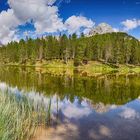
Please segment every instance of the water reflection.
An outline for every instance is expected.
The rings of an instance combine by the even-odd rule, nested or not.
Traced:
[[[96,103],[111,104],[122,105],[135,99],[140,95],[140,76],[134,76],[128,75],[124,76],[110,75],[98,78],[91,78],[93,79],[87,78],[80,78],[75,75],[75,76],[71,78],[66,76],[67,77],[54,77],[44,73],[36,72],[35,72],[34,68],[30,68],[8,67],[0,67],[0,81],[3,82],[7,83],[9,86],[14,87],[18,87],[18,89],[23,90],[23,89],[27,92],[34,91],[45,95],[46,96],[50,96],[56,94],[57,94],[62,101],[65,98],[69,98],[69,99],[72,103],[77,96],[79,98],[79,102],[83,100],[83,98],[89,99],[91,101],[95,104]]]
[[[43,105],[47,109],[49,104],[51,103],[51,118],[52,118],[50,123],[51,127],[39,134],[36,140],[43,140],[44,136],[46,140],[60,140],[58,139],[65,140],[97,140],[139,140],[140,138],[140,98],[140,78],[137,76],[106,76],[103,78],[95,79],[81,78],[75,77],[71,78],[65,77],[52,77],[49,75],[40,73],[36,73],[33,69],[5,68],[0,69],[0,90],[4,91],[8,89],[10,91],[20,95],[24,94],[33,101],[36,107]]]
[[[139,111],[138,113],[135,109],[128,107],[124,107],[122,112],[120,114],[121,117],[125,119],[135,119],[140,117]]]
[[[15,93],[19,95],[24,94],[34,101],[35,105],[39,106],[39,105],[43,106],[47,108],[50,101],[51,99],[51,115],[52,119],[51,126],[52,126],[50,131],[50,129],[46,130],[42,135],[45,133],[48,140],[49,139],[68,139],[68,140],[72,139],[76,140],[107,139],[115,139],[117,140],[119,136],[119,140],[124,139],[132,140],[134,136],[138,138],[140,137],[140,135],[138,132],[140,129],[139,122],[140,124],[140,100],[138,99],[135,100],[128,103],[124,105],[106,105],[102,103],[96,104],[98,103],[94,103],[87,99],[82,98],[84,99],[82,101],[77,97],[74,98],[73,102],[70,101],[69,98],[65,97],[66,98],[60,99],[56,94],[48,97],[42,94],[31,91],[27,93],[23,90],[21,91],[16,87],[11,87],[5,83],[0,83],[0,90],[4,91],[7,90]],[[37,139],[41,140],[41,136]]]

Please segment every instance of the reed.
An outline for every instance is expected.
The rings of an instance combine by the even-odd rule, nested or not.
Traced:
[[[47,123],[43,120],[49,120],[45,118],[49,116],[41,106],[40,108],[42,109],[38,110],[35,108],[32,100],[30,99],[25,95],[20,96],[12,93],[9,93],[9,91],[3,91],[5,92],[0,91],[0,140],[28,140],[33,136],[36,129],[39,125],[44,125]]]

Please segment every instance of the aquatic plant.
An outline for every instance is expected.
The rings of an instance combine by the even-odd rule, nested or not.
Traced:
[[[8,91],[0,91],[0,140],[26,140],[30,139],[33,135],[36,129],[39,125],[45,125],[46,123],[44,120],[49,120],[45,118],[48,117],[47,113],[44,108],[40,106],[41,109],[40,110],[35,108],[34,105],[33,101],[25,95],[17,95],[13,93],[12,93],[7,90]],[[43,123],[45,122],[45,124]]]

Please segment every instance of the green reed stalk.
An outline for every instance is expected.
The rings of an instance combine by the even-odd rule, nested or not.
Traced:
[[[33,102],[25,96],[19,96],[19,97],[12,93],[10,93],[7,91],[4,92],[4,93],[0,91],[0,140],[29,140],[33,135],[35,131],[35,129],[44,121],[39,122],[38,119],[38,114],[44,114],[41,116],[39,117],[46,118],[43,116],[47,113],[43,111],[45,110],[43,109],[36,111],[33,105]]]

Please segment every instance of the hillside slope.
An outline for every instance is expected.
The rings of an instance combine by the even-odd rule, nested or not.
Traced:
[[[88,61],[99,61],[104,63],[119,64],[128,64],[139,65],[140,63],[140,43],[138,40],[131,36],[125,33],[117,32],[119,33],[108,33],[99,35],[95,35],[90,37],[85,37],[82,34],[80,38],[79,38],[74,34],[68,38],[66,35],[61,36],[58,38],[52,36],[48,36],[44,38],[38,38],[34,40],[32,39],[22,40],[18,43],[19,42],[12,42],[10,43],[6,46],[0,48],[0,63],[3,64],[13,63],[25,65],[26,65],[29,61],[31,65],[34,65],[37,61],[42,62],[43,60],[47,61],[54,60],[62,60],[66,65],[70,59],[74,61],[74,66],[80,66],[78,65],[88,64]]]

